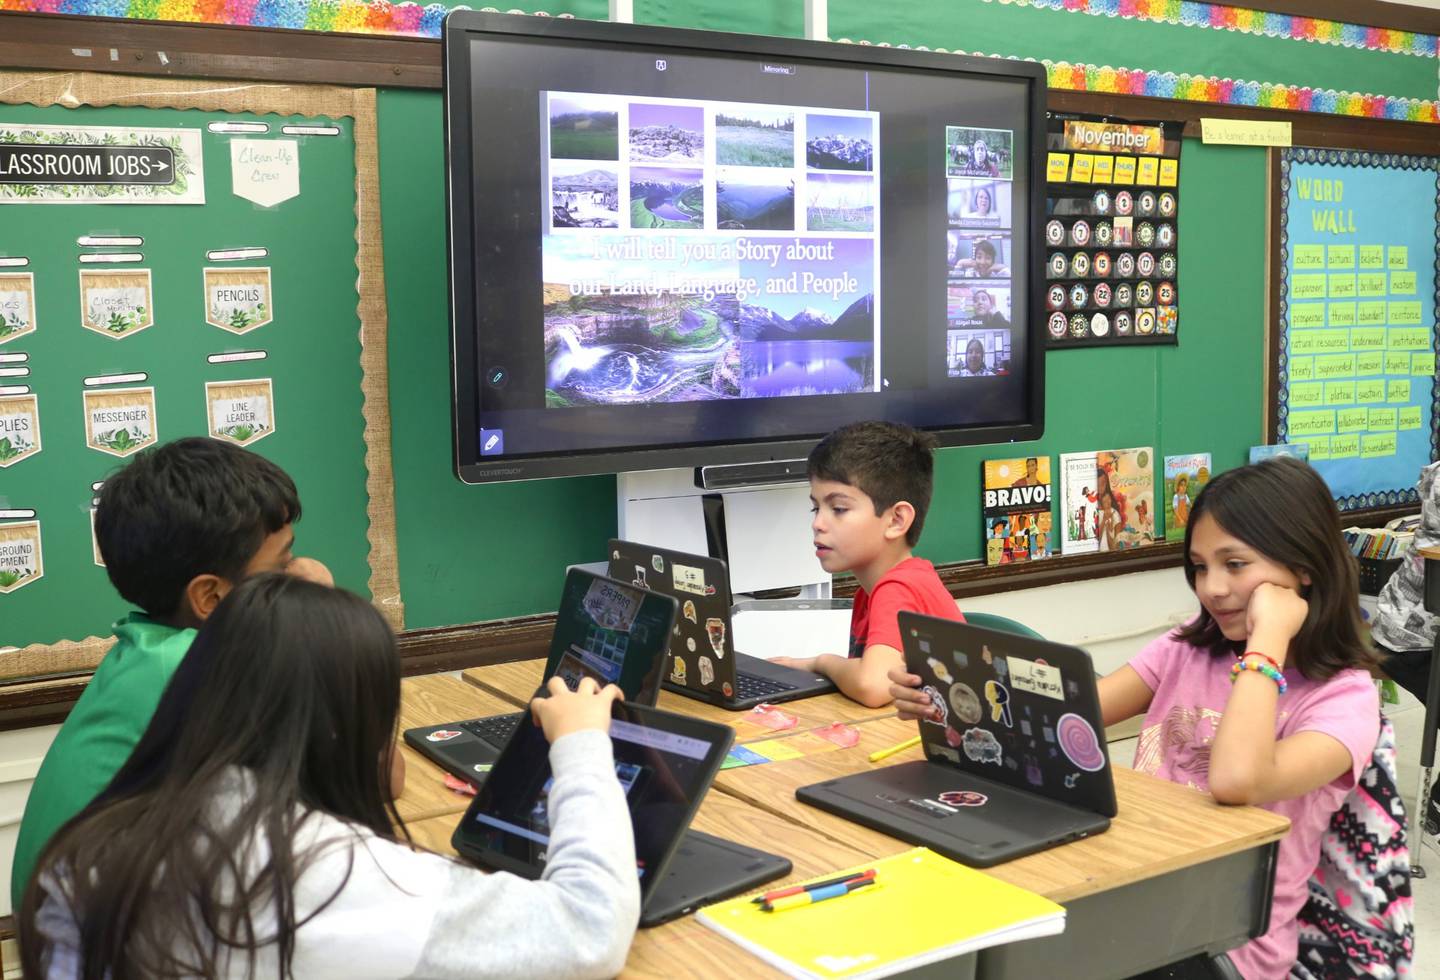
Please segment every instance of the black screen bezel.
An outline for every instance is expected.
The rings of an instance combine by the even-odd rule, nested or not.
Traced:
[[[696,442],[653,448],[567,452],[521,458],[480,456],[479,370],[476,338],[475,209],[473,186],[470,38],[489,34],[631,45],[641,49],[668,48],[707,53],[730,51],[744,56],[817,60],[857,66],[883,67],[1022,80],[1028,83],[1029,193],[1029,253],[1023,263],[1012,263],[1017,281],[1024,271],[1029,317],[1015,329],[1026,331],[1026,392],[1022,401],[1025,422],[930,429],[943,447],[1036,440],[1044,433],[1044,375],[1046,339],[1034,311],[1044,309],[1044,254],[1041,247],[1045,217],[1045,178],[1047,77],[1043,64],[763,36],[676,29],[460,10],[447,15],[443,32],[444,107],[451,353],[452,452],[456,474],[463,482],[475,484],[708,465],[753,463],[806,457],[816,437],[716,444]]]

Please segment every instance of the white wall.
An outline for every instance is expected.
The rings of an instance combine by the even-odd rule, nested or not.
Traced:
[[[10,897],[10,873],[19,826],[29,791],[44,755],[59,729],[57,725],[0,732],[0,916],[12,913]]]

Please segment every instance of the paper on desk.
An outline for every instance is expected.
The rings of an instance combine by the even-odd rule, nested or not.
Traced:
[[[783,761],[831,752],[858,744],[859,733],[850,726],[837,723],[823,729],[780,738],[768,739],[734,747],[722,764],[721,770],[778,761]]]
[[[798,724],[797,717],[787,713],[775,706],[762,704],[732,721],[731,726],[735,729],[737,741],[744,741],[773,732],[789,730]]]

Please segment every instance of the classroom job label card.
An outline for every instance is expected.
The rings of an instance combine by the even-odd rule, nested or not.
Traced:
[[[248,380],[205,383],[210,436],[244,445],[248,445],[274,432],[273,387],[271,379]]]
[[[127,457],[158,441],[155,392],[152,387],[106,390],[86,390],[83,395],[88,446],[101,452],[120,457]]]
[[[231,141],[232,187],[235,195],[264,207],[273,207],[300,194],[300,170],[298,142],[294,140],[259,140],[237,139]]]
[[[40,532],[40,525],[38,520],[14,523],[0,523],[0,594],[10,593],[43,577],[43,559]]]

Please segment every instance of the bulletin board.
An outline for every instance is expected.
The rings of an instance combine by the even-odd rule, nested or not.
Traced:
[[[1342,511],[1416,502],[1419,469],[1440,456],[1440,393],[1436,387],[1437,250],[1440,246],[1440,157],[1299,148],[1279,151],[1276,194],[1280,211],[1274,274],[1278,281],[1272,379],[1273,432],[1278,443],[1307,443],[1310,463],[1325,477]]]
[[[295,552],[324,560],[340,585],[370,596],[397,629],[403,625],[396,561],[374,91],[323,86],[245,84],[74,74],[0,72],[0,310],[10,310],[0,345],[0,433],[0,536],[0,648],[0,678],[92,669],[108,646],[111,623],[128,610],[109,582],[92,539],[96,487],[144,446],[195,434],[227,439],[274,460],[295,478],[303,505]]]

